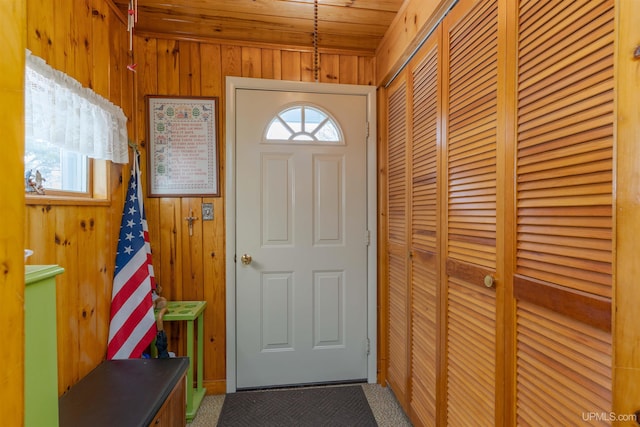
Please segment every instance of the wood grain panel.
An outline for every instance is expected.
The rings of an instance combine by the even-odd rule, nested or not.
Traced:
[[[93,48],[90,41],[94,39],[91,33],[93,9],[92,6],[93,0],[81,0],[70,5],[71,32],[72,38],[70,53],[73,57],[75,72],[78,80],[85,86],[92,87],[91,77],[92,79],[93,54],[89,51]]]
[[[612,297],[612,223],[613,101],[613,1],[558,2],[541,5],[523,0],[520,6],[519,26],[518,129],[517,178],[517,274],[605,297]]]
[[[147,210],[150,227],[149,233],[153,255],[154,266],[159,266],[161,270],[155,270],[156,280],[162,287],[162,295],[169,300],[183,300],[183,290],[182,281],[184,265],[181,259],[182,249],[182,218],[189,215],[183,213],[180,207],[180,199],[159,199],[146,197],[144,203]],[[153,92],[138,93],[138,100],[148,94],[156,94],[177,95],[181,94],[181,84],[186,85],[186,80],[180,78],[182,64],[188,62],[181,59],[184,47],[188,56],[188,44],[173,40],[165,39],[158,40],[147,38],[142,46],[156,49],[147,53],[146,50],[135,51],[136,56],[150,57],[148,63],[150,72],[144,74],[150,80],[141,84]],[[168,324],[166,328],[169,349],[179,355],[186,355],[186,342],[179,339],[186,334],[186,328],[183,322],[174,322]],[[137,109],[140,115],[136,116],[136,121],[143,129],[147,129],[146,110],[146,104],[143,110]],[[168,238],[169,244],[157,245],[156,240],[158,235]],[[188,65],[182,65],[182,71],[189,72]],[[143,158],[146,159],[146,145],[140,144],[144,146]],[[156,219],[152,224],[151,218]],[[145,132],[143,137],[148,138]],[[169,213],[163,216],[163,212]],[[144,165],[149,163],[145,160]]]
[[[495,250],[496,228],[496,159],[497,69],[497,3],[484,0],[471,9],[462,20],[449,30],[449,100],[448,123],[448,234],[447,247],[448,257],[489,268],[495,268],[496,258]]]
[[[412,111],[411,192],[412,207],[411,224],[411,244],[412,248],[435,253],[437,249],[438,185],[437,179],[438,167],[438,159],[439,103],[438,58],[436,45],[427,52],[425,57],[412,73]]]
[[[498,220],[497,213],[498,39],[498,2],[491,0],[465,1],[456,7],[443,23],[444,45],[444,109],[446,129],[446,179],[442,184],[446,199],[445,258],[443,267],[447,268],[441,279],[446,295],[446,324],[441,326],[446,334],[446,401],[443,396],[441,420],[449,425],[497,425],[502,416],[496,404],[501,385],[498,378],[504,368],[495,364],[500,359],[496,353],[499,343],[497,316],[501,309],[497,304],[496,289],[484,287],[484,276],[495,273],[497,261],[496,248]]]
[[[388,318],[388,381],[400,403],[406,406],[407,392],[409,346],[408,323],[408,307],[407,300],[409,291],[407,282],[408,270],[406,249],[398,245],[390,245],[388,268],[389,283],[388,288],[388,303],[389,307]]]
[[[196,3],[186,1],[160,2],[153,0],[139,0],[138,5],[138,15],[137,32],[145,36],[165,34],[175,38],[214,38],[219,42],[234,44],[251,42],[257,44],[278,44],[294,49],[311,48],[314,29],[315,12],[313,3],[308,1],[288,0],[269,1],[265,0],[201,1]],[[318,5],[317,14],[318,42],[323,49],[350,51],[365,51],[371,56],[401,5],[401,0],[376,1],[363,2],[323,1]],[[126,12],[128,1],[116,0],[122,11]]]
[[[607,332],[611,332],[612,309],[611,300],[607,298],[536,280],[516,275],[514,279],[514,295],[517,299],[527,301],[579,321],[590,326]]]
[[[480,266],[468,263],[458,261],[449,257],[446,261],[446,274],[460,279],[473,286],[486,287],[484,280],[487,275],[493,275],[495,270],[484,268]]]
[[[615,243],[630,233],[615,233],[616,217],[629,221],[635,208],[631,159],[617,160],[627,167],[622,175],[632,182],[617,182],[617,193],[627,197],[624,209],[612,210],[616,185],[613,180],[615,152],[613,125],[626,130],[627,140],[637,139],[630,123],[637,121],[634,107],[630,115],[616,116],[613,100],[626,99],[629,108],[633,90],[614,97],[613,45],[621,37],[628,42],[616,52],[626,65],[626,79],[637,77],[637,59],[632,58],[636,43],[627,34],[638,32],[628,27],[615,35],[614,1],[497,1],[500,17],[499,55],[477,19],[490,2],[460,1],[444,22],[445,31],[453,20],[475,23],[457,31],[458,41],[445,39],[444,65],[457,68],[444,73],[444,132],[449,184],[460,201],[460,208],[450,201],[446,218],[447,258],[441,263],[449,276],[450,294],[456,285],[491,295],[479,282],[485,274],[497,274],[496,305],[486,307],[496,313],[494,345],[487,329],[465,335],[447,324],[448,403],[469,401],[466,391],[475,396],[495,392],[496,419],[485,419],[486,411],[477,406],[447,413],[449,425],[532,425],[581,424],[590,413],[608,416],[611,405],[611,321],[617,317],[610,296],[616,288],[612,258]],[[614,390],[629,415],[633,413],[638,388],[634,369],[625,368],[616,369],[625,391]],[[430,260],[431,256],[412,250],[410,307],[423,300],[415,284],[428,277],[414,257]],[[458,309],[464,305],[449,299],[447,322],[453,321],[452,308],[473,329],[482,322],[471,310],[473,298],[467,298],[468,310]],[[412,233],[421,226],[415,204],[423,195],[412,190],[409,195],[412,244],[421,240]],[[401,56],[403,49],[391,52],[392,36],[381,45],[377,65],[392,68],[390,58]],[[474,375],[462,374],[474,362],[473,356],[496,360],[495,374],[486,368]],[[623,317],[624,324],[616,329],[626,351],[633,347],[621,330],[632,329],[633,315]],[[392,26],[398,41],[412,32],[410,19]],[[413,351],[418,342],[412,326],[411,373],[420,363]],[[413,151],[406,165],[411,173],[422,166]],[[426,130],[412,123],[408,134],[415,136]],[[412,381],[410,389],[412,407],[418,393]],[[616,355],[628,362],[632,352],[622,351]],[[416,426],[423,423],[413,410],[411,416]],[[450,360],[449,351],[456,346],[459,354]],[[627,309],[637,300],[622,298]],[[408,94],[408,102],[418,96],[418,89]],[[407,68],[415,67],[421,59],[413,58]],[[492,153],[496,132],[500,146]],[[465,52],[456,63],[454,50]],[[497,186],[497,197],[485,189]],[[632,18],[616,16],[631,26]],[[490,252],[493,245],[507,252]],[[473,355],[463,354],[468,347],[473,348]],[[475,79],[467,86],[455,83]],[[483,380],[496,380],[493,388]],[[522,312],[530,311],[525,321]]]
[[[23,250],[30,247],[29,242],[25,242],[25,230],[26,211],[24,201],[24,83],[25,49],[27,45],[27,38],[31,39],[35,33],[32,23],[27,21],[27,0],[19,0],[6,5],[3,11],[3,24],[0,30],[0,41],[6,48],[0,61],[2,72],[0,79],[0,106],[5,112],[3,123],[3,167],[0,171],[0,178],[3,184],[0,208],[0,215],[3,224],[0,233],[0,262],[3,266],[3,273],[0,277],[0,298],[3,302],[3,308],[0,314],[0,332],[7,350],[2,357],[2,368],[0,372],[0,410],[5,425],[24,425],[24,375],[25,357],[24,317],[25,273],[23,257]]]
[[[407,108],[407,91],[406,86],[402,85],[389,94],[388,109],[388,223],[388,237],[390,242],[401,244],[405,244],[407,240],[406,232],[407,200],[407,175],[406,166],[407,144],[407,120],[406,116]]]
[[[33,54],[42,58],[51,65],[55,66],[53,62],[53,51],[51,48],[54,38],[55,27],[54,22],[48,15],[51,11],[50,4],[51,0],[21,0],[26,8],[27,40],[27,47]]]
[[[612,371],[611,336],[609,332],[605,332],[573,319],[525,301],[518,301],[517,313],[517,416],[519,425],[531,425],[554,424],[561,420],[575,420],[576,424],[588,420],[582,417],[595,413],[608,415],[611,411],[612,397],[611,389]],[[607,420],[600,420],[604,426]]]
[[[96,230],[96,219],[99,215],[98,208],[87,207],[76,211],[75,215],[78,229],[77,256],[80,260],[77,266],[78,276],[83,278],[92,277],[101,277],[93,269],[105,264],[106,253],[96,246],[95,242],[101,237],[100,241],[111,243],[111,239],[102,231]],[[77,342],[82,343],[101,342],[109,337],[97,336],[98,327],[97,322],[98,296],[100,296],[100,286],[93,286],[84,279],[78,279],[77,312],[72,318],[79,319]],[[93,361],[103,358],[103,346],[86,347],[80,354],[80,359],[74,362],[78,365],[80,378],[84,376],[94,368]],[[107,212],[103,207],[99,217],[106,218]],[[108,287],[108,281],[106,277],[102,277],[100,282]],[[103,303],[101,308],[109,310],[109,305]],[[91,263],[84,262],[87,258],[96,261]],[[104,231],[108,227],[99,227]]]
[[[388,169],[387,193],[388,219],[387,227],[388,245],[388,354],[387,376],[388,381],[402,405],[407,408],[409,364],[409,305],[408,260],[409,246],[407,217],[408,213],[407,153],[408,149],[407,116],[407,83],[404,79],[389,90],[387,107],[388,115],[387,147]]]
[[[225,290],[224,283],[217,278],[225,276],[225,256],[219,245],[224,238],[224,225],[225,221],[223,203],[222,198],[204,198],[202,203],[212,203],[213,209],[214,221],[202,221],[203,251],[203,281],[211,286],[203,286],[203,299],[219,309],[215,310],[206,310],[204,314],[204,321],[206,325],[225,325]],[[209,382],[211,391],[220,390],[224,384],[223,380],[226,376],[226,362],[224,357],[219,356],[225,352],[226,346],[226,336],[220,328],[205,327],[204,331],[205,335],[204,348],[204,365],[209,378],[216,379]],[[224,92],[224,80],[220,66],[221,58],[221,46],[213,44],[200,44],[201,60],[201,95],[222,97]],[[222,191],[224,191],[225,176],[222,168],[219,177]],[[225,164],[224,150],[220,150],[218,154],[221,166]],[[267,51],[273,56],[275,65],[275,58],[280,56],[280,51]],[[217,120],[222,120],[221,113]],[[263,69],[265,62],[263,53]]]
[[[262,64],[261,62],[262,58],[261,53],[262,49],[253,47],[242,47],[242,75],[247,77],[260,78],[262,75]]]
[[[262,57],[262,74],[263,78],[268,79],[281,79],[281,52],[278,50],[266,49],[262,49],[261,55]]]
[[[357,84],[358,80],[358,58],[353,56],[339,55],[339,61],[340,83],[343,84]]]
[[[492,290],[468,285],[464,282],[451,278],[448,284],[447,357],[447,419],[449,425],[495,425],[494,403],[496,366],[495,341],[496,320],[495,305],[495,294]]]
[[[27,211],[26,236],[32,246],[41,249],[32,256],[34,264],[49,264],[56,263],[65,267],[65,276],[60,278],[60,284],[57,288],[58,361],[58,391],[62,393],[101,362],[105,355],[111,294],[112,262],[104,248],[115,244],[112,236],[104,231],[109,229],[110,219],[109,209],[105,206],[97,207],[53,206],[30,204]]]
[[[422,425],[436,425],[437,387],[438,337],[438,278],[436,257],[432,254],[415,251],[411,259],[411,393],[410,408]]]
[[[286,80],[301,81],[301,65],[300,67],[301,59],[301,52],[281,51],[282,61],[282,79]]]
[[[517,231],[517,251],[514,293],[517,300],[517,355],[516,412],[518,423],[525,425],[565,420],[583,420],[582,416],[591,413],[610,413],[612,402],[611,322],[613,211],[613,57],[614,1],[582,1],[550,2],[521,1],[519,9],[518,102],[516,183]]]
[[[377,288],[378,314],[378,368],[377,381],[382,384],[387,384],[388,352],[388,315],[389,311],[388,304],[388,287],[389,283],[388,276],[388,236],[387,217],[388,199],[387,193],[388,187],[388,174],[387,159],[388,149],[387,145],[388,123],[387,119],[388,115],[388,92],[384,89],[379,89],[376,102],[378,115],[378,128],[376,150],[378,162],[377,168],[378,180],[377,191],[378,195],[377,204],[377,224],[378,240],[377,255],[378,261],[377,270],[378,284]]]
[[[79,275],[78,263],[82,262],[78,258],[78,241],[77,234],[79,229],[76,219],[79,207],[65,207],[62,212],[58,211],[53,218],[55,222],[53,228],[55,232],[55,258],[60,260],[65,269],[64,281],[73,285],[66,290],[58,286],[56,295],[58,306],[57,316],[58,340],[58,352],[62,354],[62,360],[58,360],[59,372],[59,391],[63,392],[80,379],[80,364],[76,362],[82,357],[79,353],[81,344],[79,326],[80,326]],[[61,378],[67,382],[61,384]]]
[[[439,229],[438,173],[439,161],[438,138],[440,127],[440,115],[438,61],[438,37],[434,37],[425,48],[411,73],[411,91],[410,104],[411,131],[410,174],[409,178],[411,207],[410,214],[410,233],[408,237],[411,249],[410,265],[411,269],[411,306],[410,403],[410,415],[417,425],[436,425],[437,391],[439,355],[439,318],[440,312],[439,305]]]
[[[437,27],[439,22],[457,1],[451,0],[440,1],[436,0],[407,0],[403,4],[379,45],[376,51],[377,67],[377,74],[381,85],[388,84],[393,76],[411,57],[413,52],[417,50],[423,40],[428,36],[430,31]]]
[[[640,79],[638,79],[638,63],[633,54],[640,39],[640,28],[635,17],[640,16],[640,2],[616,2],[616,80],[615,85],[617,92],[615,133],[616,137],[615,190],[616,209],[615,236],[615,280],[614,284],[613,337],[613,411],[619,414],[631,414],[638,410],[640,399],[640,360],[637,356],[640,352],[640,329],[638,325],[638,306],[640,302],[640,289],[635,280],[624,279],[640,276],[640,264],[636,255],[640,252],[640,241],[637,237],[637,231],[640,226],[640,201],[637,196],[640,192],[637,161],[640,157],[640,105],[637,101],[637,95],[640,91]]]

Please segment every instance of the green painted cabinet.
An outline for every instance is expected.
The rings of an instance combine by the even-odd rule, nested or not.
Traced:
[[[55,265],[27,265],[25,269],[25,383],[25,427],[58,427],[58,397],[56,311],[56,276],[62,273],[64,269]]]

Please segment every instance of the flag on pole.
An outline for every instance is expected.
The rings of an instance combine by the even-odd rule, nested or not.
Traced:
[[[151,293],[155,286],[146,218],[143,206],[139,161],[140,154],[136,152],[134,156],[134,163],[131,173],[121,224],[116,257],[111,307],[107,359],[139,358],[145,348],[149,346],[156,334],[156,326]]]

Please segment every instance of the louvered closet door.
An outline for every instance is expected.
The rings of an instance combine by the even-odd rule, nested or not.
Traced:
[[[423,47],[424,57],[419,59],[418,64],[411,72],[412,81],[411,122],[412,133],[411,156],[411,207],[410,211],[411,225],[411,380],[411,393],[410,406],[413,418],[419,425],[436,426],[436,379],[437,361],[438,293],[438,240],[439,234],[437,181],[438,177],[438,138],[440,112],[438,70],[438,44],[440,32],[438,30]]]
[[[494,289],[485,286],[483,278],[496,273],[496,180],[497,48],[497,0],[468,1],[462,0],[444,21],[444,52],[449,55],[444,61],[446,81],[444,87],[446,128],[446,212],[445,239],[446,273],[443,278],[443,286],[446,291],[446,326],[447,424],[451,426],[495,426],[496,352],[496,294]]]
[[[608,0],[550,1],[528,0],[519,3],[519,17],[517,183],[517,257],[514,290],[517,301],[517,353],[516,416],[519,425],[563,425],[589,423],[610,424],[605,417],[588,419],[589,414],[608,414],[611,409],[611,383],[612,212],[614,2]]]
[[[407,184],[407,94],[406,81],[399,81],[388,90],[388,133],[387,137],[388,145],[388,290],[388,336],[387,373],[389,383],[399,401],[405,406],[406,400],[408,369],[408,306],[407,261],[408,257]]]

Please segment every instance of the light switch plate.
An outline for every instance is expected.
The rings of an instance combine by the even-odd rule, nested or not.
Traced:
[[[213,220],[214,218],[213,203],[203,203],[202,206],[202,216],[203,220]]]

